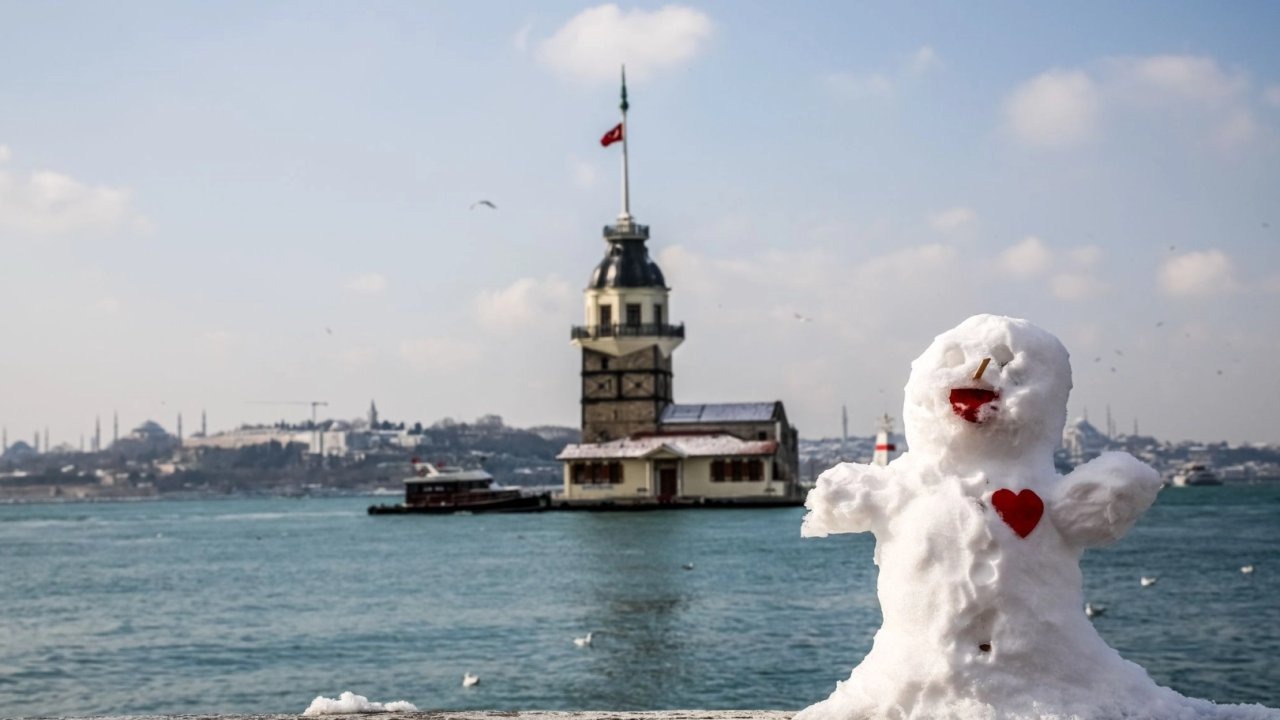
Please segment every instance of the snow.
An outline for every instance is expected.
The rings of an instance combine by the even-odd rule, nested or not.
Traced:
[[[861,720],[865,718],[912,718],[1080,720],[1280,719],[1280,712],[1257,705],[1223,705],[1186,697],[1154,683],[1140,666],[1125,660],[1099,637],[1084,613],[1080,560],[1083,550],[1116,542],[1152,504],[1161,485],[1158,473],[1126,453],[1107,453],[1063,477],[1056,472],[1051,456],[1064,427],[1071,375],[1068,353],[1057,338],[1023,320],[980,314],[939,336],[912,365],[903,415],[909,450],[886,467],[844,463],[825,471],[808,497],[801,535],[820,538],[833,533],[873,532],[883,622],[871,650],[827,699],[803,710],[795,720]],[[992,359],[979,378],[974,376],[986,358]]]
[[[318,695],[301,715],[306,716],[338,715],[360,713],[393,712],[415,712],[419,709],[413,704],[402,700],[390,702],[386,704],[370,701],[365,697],[348,691],[342,693],[336,700]]]
[[[569,444],[556,458],[560,460],[634,458],[640,458],[663,451],[682,457],[772,455],[777,449],[777,442],[770,440],[759,441],[755,440],[747,441],[728,434],[704,434],[700,435],[659,435],[622,439],[601,443]]]

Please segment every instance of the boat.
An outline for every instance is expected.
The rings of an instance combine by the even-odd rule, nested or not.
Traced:
[[[1222,485],[1221,479],[1204,462],[1188,462],[1172,476],[1172,484],[1176,487]]]
[[[527,495],[517,488],[496,488],[492,475],[481,469],[468,469],[422,462],[415,458],[412,463],[414,474],[405,480],[405,499],[403,503],[392,505],[373,505],[368,508],[368,514],[471,514],[493,512],[538,512],[550,506],[549,493]]]

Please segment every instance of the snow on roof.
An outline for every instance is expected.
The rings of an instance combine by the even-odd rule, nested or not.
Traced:
[[[569,444],[556,458],[560,460],[642,458],[664,451],[683,457],[770,455],[776,452],[778,445],[776,441],[745,441],[732,435],[722,434],[700,435],[659,435],[617,440],[603,443]]]
[[[678,404],[672,404],[665,407],[660,420],[661,424],[693,424],[749,422],[772,422],[774,418],[777,402],[755,402],[751,403]]]

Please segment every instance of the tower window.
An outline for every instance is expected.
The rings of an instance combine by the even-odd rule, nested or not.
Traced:
[[[609,358],[603,356],[600,360],[602,370],[609,370]]]
[[[626,304],[626,324],[633,327],[641,325],[641,304]]]
[[[663,304],[655,304],[653,307],[653,321],[655,325],[662,325],[664,321],[663,316]]]
[[[599,305],[599,318],[600,334],[605,335],[611,335],[613,322],[612,313],[612,306],[607,304]]]

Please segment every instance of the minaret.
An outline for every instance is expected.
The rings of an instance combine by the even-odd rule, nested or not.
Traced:
[[[51,445],[50,446],[49,430],[47,425],[44,429],[43,446],[46,453],[49,452]]]
[[[605,227],[603,233],[607,245],[604,259],[597,266],[584,293],[585,324],[571,328],[572,343],[582,348],[581,389],[582,442],[588,443],[604,442],[658,429],[663,409],[673,401],[672,353],[684,340],[684,326],[670,324],[668,290],[662,272],[648,254],[649,227],[635,223],[630,211],[627,112],[629,108],[623,71],[621,98],[623,156],[622,161],[622,208],[615,225]]]
[[[371,399],[370,407],[368,413],[368,421],[370,429],[374,430],[378,429],[379,419],[376,403]]]
[[[34,451],[38,454],[40,453],[40,434],[38,430],[34,432],[33,447]]]
[[[95,417],[95,425],[94,436],[92,444],[92,448],[94,452],[99,452],[102,450],[101,443],[101,426],[100,415]]]
[[[85,450],[85,437],[83,433],[81,433],[80,436],[79,452],[84,454]]]
[[[842,431],[840,451],[840,462],[848,462],[848,423],[847,406],[842,405]]]
[[[201,415],[201,427],[200,432],[202,437],[207,437],[207,422],[206,411],[202,408]]]
[[[3,427],[3,438],[0,443],[2,443],[2,447],[0,447],[0,454],[6,453],[8,448],[7,433],[7,427]]]
[[[176,433],[179,446],[181,446],[183,439],[183,432],[182,415],[180,411],[177,415],[176,428]]]
[[[892,436],[894,429],[894,419],[886,413],[878,423],[872,465],[888,466],[890,459],[890,454],[896,450],[896,446],[892,441]]]
[[[119,430],[118,411],[113,411],[113,444],[118,443],[119,436],[118,432]]]

